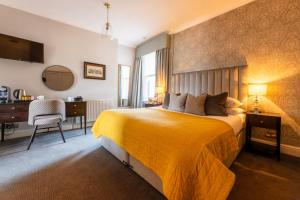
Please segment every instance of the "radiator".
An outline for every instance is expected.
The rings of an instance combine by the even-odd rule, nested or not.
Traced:
[[[110,99],[107,99],[103,100],[88,100],[87,103],[87,122],[94,122],[97,118],[100,113],[105,110],[110,109],[113,107],[113,101]]]

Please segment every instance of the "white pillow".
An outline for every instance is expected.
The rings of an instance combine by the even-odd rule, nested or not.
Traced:
[[[230,97],[228,97],[225,104],[225,108],[237,108],[243,105],[242,104],[238,99],[237,99]]]
[[[227,114],[232,115],[242,114],[245,113],[245,110],[241,108],[226,108],[226,110]]]
[[[176,111],[183,112],[185,108],[185,104],[187,96],[187,94],[178,95],[171,93],[170,94],[170,100],[168,109],[171,110]]]

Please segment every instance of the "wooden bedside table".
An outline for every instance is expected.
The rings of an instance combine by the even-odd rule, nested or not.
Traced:
[[[154,107],[162,105],[162,103],[156,103],[144,102],[144,107]]]
[[[258,127],[263,128],[276,130],[276,155],[278,162],[280,159],[280,150],[281,130],[281,117],[279,114],[265,113],[247,113],[246,116],[246,146],[247,150],[251,151],[251,137],[252,127]]]

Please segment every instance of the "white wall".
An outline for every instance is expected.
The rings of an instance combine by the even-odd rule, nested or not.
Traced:
[[[0,32],[6,34],[39,42],[44,44],[45,58],[45,64],[40,64],[17,61],[0,59],[0,85],[7,85],[12,89],[21,88],[26,89],[29,94],[34,96],[43,95],[50,98],[55,97],[65,98],[68,96],[75,96],[80,95],[87,99],[112,99],[116,104],[117,100],[117,67],[119,63],[129,64],[133,63],[134,53],[134,49],[118,45],[117,40],[112,41],[98,34],[51,20],[10,8],[4,6],[0,6]],[[51,90],[46,87],[41,80],[41,75],[44,69],[52,65],[62,65],[68,67],[74,73],[75,79],[75,83],[69,90],[60,92]],[[98,63],[106,65],[106,80],[92,80],[83,78],[83,61]]]
[[[0,5],[0,33],[14,36],[42,43],[44,44],[45,59],[45,63],[41,64],[18,61],[2,59],[0,57],[0,85],[10,86],[12,90],[19,88],[26,89],[29,94],[35,96],[44,95],[48,98],[65,98],[69,96],[82,96],[86,99],[111,99],[117,106],[118,68],[118,64],[123,64],[132,65],[135,54],[135,49],[119,45],[117,40],[112,41],[98,34],[75,27],[10,8]],[[41,80],[41,75],[44,69],[52,65],[62,65],[68,67],[74,73],[75,79],[74,85],[68,90],[60,92],[51,90],[46,87]],[[83,79],[83,61],[98,63],[106,65],[106,80]],[[29,135],[33,132],[25,123],[19,123],[20,127],[15,134],[6,136],[7,139]]]
[[[118,52],[118,64],[127,65],[131,66],[132,67],[134,63],[135,55],[135,49],[133,48],[128,47],[119,45]]]

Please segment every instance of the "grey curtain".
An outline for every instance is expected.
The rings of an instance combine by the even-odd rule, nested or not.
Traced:
[[[156,88],[162,88],[163,91],[159,91],[162,92],[168,91],[169,84],[169,48],[165,48],[156,51]],[[157,90],[156,92],[158,92]]]
[[[140,57],[141,58],[136,58],[134,67],[133,68],[133,76],[132,87],[131,104],[132,107],[137,108],[142,107],[142,70],[142,58]]]

